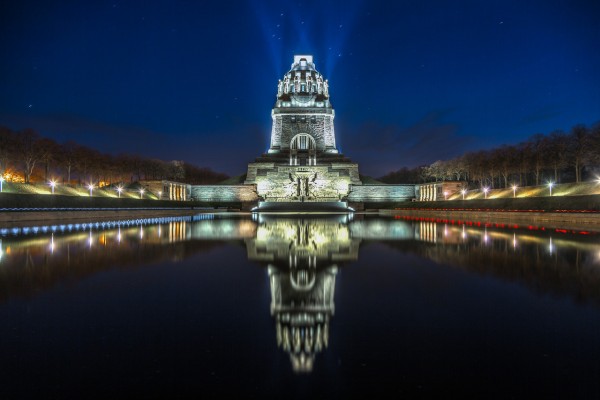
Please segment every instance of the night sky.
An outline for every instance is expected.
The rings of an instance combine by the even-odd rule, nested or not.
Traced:
[[[18,130],[29,127],[60,141],[72,139],[103,151],[135,153],[167,160],[178,159],[234,175],[244,173],[248,163],[268,148],[277,82],[289,68],[294,54],[313,54],[317,69],[329,79],[332,103],[336,112],[337,147],[359,164],[361,172],[377,177],[403,166],[411,167],[462,154],[466,150],[486,148],[505,143],[518,143],[531,135],[600,121],[600,2],[596,1],[313,1],[96,1],[3,1],[0,7],[0,124]]]

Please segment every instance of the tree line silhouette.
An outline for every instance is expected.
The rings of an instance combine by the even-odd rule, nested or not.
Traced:
[[[47,182],[51,179],[61,181],[66,184],[82,184],[102,182],[108,184],[119,182],[133,182],[143,180],[170,180],[192,184],[208,184],[220,182],[229,176],[213,171],[209,168],[199,167],[180,161],[166,161],[148,158],[133,154],[121,154],[117,155],[107,154],[72,141],[58,143],[54,140],[40,135],[32,129],[25,129],[21,131],[13,131],[6,127],[0,126],[0,176],[5,176],[8,181],[22,181],[26,183]]]
[[[577,182],[592,179],[598,179],[597,173],[600,172],[600,122],[590,127],[581,124],[573,127],[569,132],[555,131],[547,135],[535,134],[525,141],[515,145],[503,145],[492,149],[467,152],[460,156],[447,160],[438,160],[431,164],[410,168],[405,167],[379,178],[380,181],[387,183],[421,183],[446,180],[465,181],[469,187],[507,188],[515,184],[521,186],[538,185],[550,182],[558,183]]]

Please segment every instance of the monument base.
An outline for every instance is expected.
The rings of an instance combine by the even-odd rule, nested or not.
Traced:
[[[265,201],[263,202],[259,202],[257,207],[253,208],[251,212],[279,212],[283,213],[290,212],[299,213],[324,212],[333,213],[337,212],[342,213],[349,213],[354,212],[354,209],[350,208],[346,202],[339,201],[323,202],[287,202],[277,201],[275,202]]]

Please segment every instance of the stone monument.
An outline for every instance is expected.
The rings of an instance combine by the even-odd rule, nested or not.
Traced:
[[[296,55],[289,71],[278,81],[275,105],[272,110],[272,126],[269,150],[249,164],[245,180],[236,184],[218,185],[196,185],[191,187],[191,196],[194,200],[223,205],[241,203],[242,209],[259,211],[353,211],[348,205],[360,209],[366,204],[406,201],[415,197],[415,185],[389,185],[378,183],[363,184],[359,174],[358,165],[340,153],[336,145],[334,122],[335,113],[330,100],[329,82],[316,68],[311,55]]]
[[[272,110],[272,125],[270,145],[268,152],[249,164],[245,185],[255,185],[259,199],[259,209],[283,207],[275,203],[319,203],[333,207],[345,207],[351,185],[361,185],[357,164],[340,154],[336,146],[334,123],[335,113],[330,100],[328,81],[316,70],[312,55],[296,55],[289,71],[279,80],[276,103]],[[287,204],[296,209],[298,204]]]

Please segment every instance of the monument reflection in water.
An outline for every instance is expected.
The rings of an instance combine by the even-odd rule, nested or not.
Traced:
[[[293,370],[297,372],[311,372],[316,356],[328,347],[330,326],[335,309],[334,303],[336,276],[340,268],[359,259],[360,244],[379,242],[403,252],[416,254],[443,265],[518,283],[535,292],[549,293],[598,307],[600,303],[600,254],[599,235],[587,232],[583,235],[561,231],[538,231],[442,224],[432,222],[375,218],[352,219],[348,214],[330,218],[289,218],[256,216],[252,219],[234,218],[218,218],[210,214],[193,217],[107,223],[0,229],[0,302],[4,303],[15,297],[29,297],[64,281],[79,280],[104,269],[135,267],[156,262],[162,259],[181,260],[219,245],[222,241],[245,243],[248,258],[266,268],[270,286],[271,302],[270,311],[275,323],[276,340],[279,347],[289,354]]]
[[[329,322],[334,313],[334,297],[335,281],[338,268],[342,263],[358,259],[358,246],[359,240],[351,237],[348,226],[348,216],[342,216],[335,220],[261,218],[257,229],[256,236],[245,240],[249,259],[267,265],[271,292],[271,313],[276,322],[277,344],[289,353],[293,369],[298,372],[312,371],[315,355],[327,347],[329,338]]]

